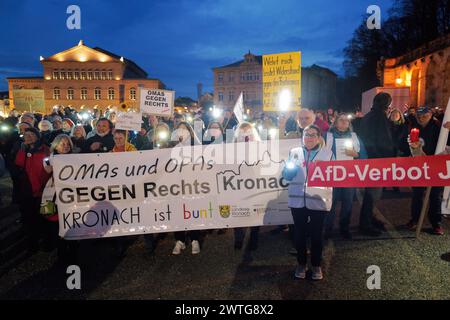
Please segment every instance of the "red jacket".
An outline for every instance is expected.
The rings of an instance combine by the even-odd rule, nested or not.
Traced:
[[[15,163],[17,167],[24,169],[27,175],[28,179],[31,184],[31,188],[33,197],[41,197],[46,184],[50,176],[44,169],[43,164],[43,159],[49,156],[50,152],[48,147],[46,145],[42,145],[38,150],[32,153],[27,152],[22,149],[20,149],[16,156]]]

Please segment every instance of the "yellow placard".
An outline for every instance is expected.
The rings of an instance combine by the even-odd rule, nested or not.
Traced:
[[[301,52],[287,52],[289,53],[272,54],[263,56],[263,110],[265,111],[284,112],[296,110],[300,110],[301,86]]]
[[[13,101],[14,107],[17,111],[24,112],[38,112],[45,113],[45,109],[44,90],[38,89],[18,89],[12,91],[13,95]]]

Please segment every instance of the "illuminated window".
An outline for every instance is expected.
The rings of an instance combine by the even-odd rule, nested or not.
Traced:
[[[86,80],[86,72],[85,71],[81,71],[81,74],[80,79],[82,80]]]
[[[101,74],[101,78],[102,80],[106,80],[106,71],[102,71]]]
[[[83,87],[82,89],[81,87],[81,94],[80,96],[81,100],[86,100],[87,98],[87,88]]]
[[[101,90],[98,86],[96,89],[95,87],[94,93],[94,97],[96,100],[100,100],[101,98]]]
[[[66,72],[65,71],[61,71],[60,74],[60,78],[61,80],[65,80],[66,78]]]
[[[55,70],[54,72],[53,70],[53,78],[54,80],[58,80],[59,78],[59,72]]]
[[[60,89],[57,87],[55,87],[53,91],[53,99],[55,100],[59,100],[60,98]]]
[[[110,100],[114,100],[115,96],[115,94],[114,87],[113,89],[112,87],[108,89],[108,99]]]
[[[90,80],[94,79],[93,78],[93,72],[92,71],[88,71],[87,75],[87,79]]]
[[[73,76],[72,71],[70,70],[68,70],[67,75],[67,80],[72,80]]]
[[[234,92],[230,91],[229,94],[229,101],[233,101],[234,99]]]
[[[218,95],[219,101],[223,101],[223,92],[219,92]]]
[[[79,77],[80,74],[79,71],[75,71],[74,74],[74,80],[79,80],[80,75]]]
[[[130,100],[136,100],[136,88],[132,87],[134,88],[130,88]]]
[[[100,78],[100,72],[99,71],[95,71],[94,74],[94,80],[99,80]]]
[[[109,72],[108,70],[108,80],[112,80],[113,78],[113,73],[111,69]]]
[[[222,82],[223,80],[223,73],[218,73],[218,82]]]
[[[74,98],[74,89],[72,88],[68,88],[67,91],[67,99],[69,100],[73,100]]]

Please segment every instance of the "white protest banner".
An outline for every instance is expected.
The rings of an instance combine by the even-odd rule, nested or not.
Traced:
[[[139,131],[141,130],[142,118],[142,113],[140,112],[122,112],[118,111],[117,114],[115,126],[116,129],[134,131]]]
[[[272,141],[185,147],[134,152],[95,154],[57,155],[52,159],[59,215],[59,235],[67,239],[78,239],[121,236],[151,233],[266,225],[292,224],[291,212],[287,205],[287,182],[281,178],[281,171],[290,149],[298,145],[296,140]]]
[[[234,113],[239,124],[244,122],[244,110],[243,97],[243,93],[241,92],[238,99],[237,100],[233,110]]]
[[[438,152],[436,153],[440,153],[444,151],[446,144],[447,143],[449,134],[449,130],[443,127],[442,126],[438,142],[437,148],[436,148]],[[450,182],[449,185],[444,190],[442,205],[442,214],[446,215],[450,215]],[[450,122],[450,98],[444,115],[443,121],[443,124]]]
[[[144,113],[152,115],[165,116],[171,116],[173,113],[175,92],[166,90],[140,88],[140,111]]]

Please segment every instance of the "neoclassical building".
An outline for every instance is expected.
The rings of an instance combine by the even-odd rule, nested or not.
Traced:
[[[425,105],[432,107],[439,107],[446,108],[450,95],[450,34],[425,44],[425,45],[402,56],[389,59],[384,59],[380,61],[378,70],[383,87],[408,87],[410,90],[410,105],[415,107]]]
[[[98,47],[92,48],[85,46],[81,40],[78,45],[69,49],[46,58],[41,57],[41,62],[43,66],[43,76],[37,77],[14,77],[8,78],[9,87],[10,107],[14,109],[14,91],[25,89],[39,89],[44,90],[45,108],[48,113],[56,105],[71,106],[77,110],[98,108],[104,110],[108,107],[117,107],[124,102],[131,108],[138,108],[139,99],[139,87],[164,89],[164,85],[160,80],[148,78],[148,74],[134,62]]]
[[[233,108],[238,97],[243,91],[244,106],[252,112],[261,112],[263,103],[262,99],[263,95],[262,84],[262,55],[255,55],[249,52],[244,55],[244,59],[224,66],[213,68],[214,78],[214,104],[219,107],[224,108]],[[336,83],[337,75],[332,71],[317,65],[313,65],[310,67],[302,67],[301,83],[302,101],[302,106],[314,109],[320,109],[324,110],[330,107],[335,107],[336,103]]]

